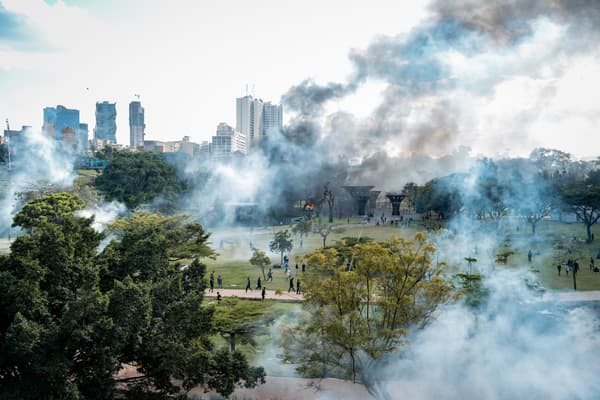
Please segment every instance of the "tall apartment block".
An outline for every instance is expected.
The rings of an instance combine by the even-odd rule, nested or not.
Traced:
[[[94,130],[94,138],[97,147],[98,142],[107,143],[116,143],[116,103],[110,103],[105,101],[103,102],[97,102],[95,114],[96,118],[96,124]]]
[[[139,101],[132,101],[129,105],[129,115],[130,137],[130,146],[133,150],[144,146],[145,127],[144,118],[144,109]]]

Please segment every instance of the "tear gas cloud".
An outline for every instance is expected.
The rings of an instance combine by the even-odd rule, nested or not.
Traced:
[[[0,170],[2,177],[2,190],[0,190],[0,236],[6,236],[11,228],[13,216],[19,211],[22,202],[21,193],[38,190],[48,185],[52,185],[60,187],[66,187],[71,186],[75,177],[73,170],[74,160],[70,155],[59,150],[55,141],[35,130],[26,130],[21,139],[11,143],[11,152],[15,152],[12,157],[10,171],[7,167]]]
[[[491,3],[477,1],[433,1],[430,6],[430,16],[405,35],[377,37],[367,48],[351,50],[348,56],[354,71],[346,78],[323,84],[309,78],[290,88],[280,99],[290,119],[282,132],[271,135],[261,143],[261,150],[239,164],[234,174],[227,166],[213,172],[205,188],[196,192],[188,203],[191,208],[214,204],[210,199],[226,192],[231,202],[255,202],[263,208],[316,195],[325,183],[376,185],[377,189],[395,191],[412,181],[420,184],[443,174],[468,171],[475,160],[483,155],[506,158],[527,155],[534,147],[551,147],[557,144],[553,138],[562,136],[575,120],[593,121],[600,117],[597,106],[578,98],[579,108],[565,107],[573,98],[566,98],[564,82],[588,60],[597,60],[600,6],[594,1],[572,1],[503,0]],[[384,84],[380,102],[374,106],[369,116],[359,117],[347,111],[329,112],[329,105],[357,93],[372,81]],[[585,155],[595,140],[575,131],[565,150]],[[362,159],[362,165],[347,169],[350,159]],[[339,189],[338,199],[346,195]]]

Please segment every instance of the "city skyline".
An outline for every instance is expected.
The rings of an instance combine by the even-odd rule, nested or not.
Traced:
[[[210,4],[182,0],[174,7],[161,0],[88,2],[80,0],[0,0],[0,19],[5,22],[0,37],[0,111],[14,126],[29,125],[38,130],[39,110],[52,103],[80,110],[80,120],[94,126],[94,103],[105,100],[116,104],[117,143],[130,144],[127,105],[138,95],[145,108],[145,134],[148,139],[176,140],[189,135],[195,143],[210,140],[219,121],[235,124],[235,99],[250,93],[279,104],[283,95],[307,78],[322,85],[342,83],[357,73],[358,59],[365,61],[381,46],[409,38],[412,31],[440,17],[434,1],[411,2],[410,6],[391,1],[333,1],[323,4],[312,0],[298,4],[265,0],[255,5],[233,0]],[[398,78],[386,75],[386,65],[376,66],[349,91],[326,102],[318,120],[325,133],[340,112],[352,114],[358,128],[379,123],[377,118],[397,119],[398,139],[380,144],[392,156],[418,151],[435,156],[451,153],[461,146],[471,147],[474,153],[494,156],[527,155],[532,148],[541,146],[561,149],[580,157],[592,157],[600,142],[596,124],[600,118],[595,93],[600,87],[600,52],[590,45],[595,39],[590,30],[575,33],[579,26],[570,19],[542,13],[519,31],[524,34],[513,40],[501,32],[479,48],[482,37],[464,39],[464,43],[448,45],[414,62],[419,79],[432,72],[444,90],[404,102],[402,107],[387,107],[396,115],[383,114],[385,103],[394,97]],[[416,136],[432,131],[440,146],[412,146],[424,141]],[[286,122],[294,115],[284,104]],[[469,13],[458,6],[456,12]]]

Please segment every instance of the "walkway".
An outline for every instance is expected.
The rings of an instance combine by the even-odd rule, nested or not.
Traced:
[[[216,289],[211,294],[207,289],[205,292],[205,296],[210,297],[216,297],[218,291],[224,297],[234,297],[248,299],[261,299],[261,290],[246,291],[242,289]],[[299,302],[304,300],[303,295],[301,294],[297,294],[294,292],[289,292],[283,291],[281,294],[277,295],[274,290],[267,290],[265,294],[265,298],[267,299],[291,302]]]
[[[551,292],[544,294],[543,299],[545,301],[575,302],[600,301],[600,291],[563,291],[559,292]]]

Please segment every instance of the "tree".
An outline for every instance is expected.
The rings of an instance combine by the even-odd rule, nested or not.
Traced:
[[[290,234],[287,229],[280,231],[276,232],[273,239],[269,244],[269,249],[273,252],[280,252],[281,256],[281,260],[280,263],[283,264],[283,256],[285,252],[289,252],[293,246],[291,239],[291,232]]]
[[[256,248],[255,247],[253,254],[253,255],[250,260],[251,264],[260,268],[263,276],[263,279],[266,279],[265,270],[265,269],[271,262],[270,258],[262,251]]]
[[[183,187],[177,178],[175,169],[171,166],[157,153],[145,152],[138,152],[120,151],[114,153],[113,159],[100,176],[95,181],[96,187],[104,194],[107,199],[120,201],[130,208],[134,208],[142,204],[146,204],[160,198],[161,209],[170,210],[177,199],[178,195],[182,193]]]
[[[15,223],[24,228],[31,227],[30,232],[17,238],[11,246],[11,253],[0,257],[0,397],[26,399],[51,398],[80,399],[109,399],[137,394],[141,398],[174,398],[199,385],[215,389],[228,396],[236,384],[253,385],[263,380],[263,369],[250,367],[241,353],[216,348],[209,338],[214,310],[202,306],[205,267],[199,259],[212,254],[206,243],[208,237],[198,225],[169,217],[147,214],[120,221],[113,230],[115,237],[99,254],[100,241],[104,237],[92,228],[93,219],[76,216],[78,199],[64,193],[33,200],[15,218]],[[125,377],[117,374],[124,364],[136,367],[137,374]],[[178,260],[185,256],[185,265]]]
[[[236,347],[238,342],[255,345],[254,336],[264,331],[269,322],[268,320],[264,318],[267,308],[266,303],[253,301],[241,301],[237,299],[229,298],[221,300],[221,304],[217,305],[213,325],[213,330],[217,333],[225,338],[229,343],[231,352],[236,352]]]
[[[335,200],[335,196],[333,192],[329,187],[329,183],[327,183],[324,187],[324,191],[323,196],[328,205],[328,220],[331,225],[333,223],[334,211]]]
[[[298,222],[293,226],[292,231],[295,235],[296,234],[300,236],[300,246],[302,249],[303,245],[303,236],[304,236],[308,235],[311,231],[312,227],[312,222],[309,220],[303,220]]]
[[[308,262],[313,268],[305,276],[305,306],[308,316],[284,335],[285,358],[298,364],[298,370],[305,375],[314,376],[338,375],[362,382],[370,393],[377,398],[389,399],[378,373],[392,358],[391,353],[404,345],[410,327],[426,325],[439,305],[448,301],[451,295],[451,284],[442,278],[440,269],[433,267],[431,257],[434,251],[433,245],[427,244],[425,234],[419,233],[414,242],[394,237],[387,242],[359,244],[349,249],[353,266],[350,271],[346,266],[349,261],[340,256],[336,248],[322,249],[308,255]]]
[[[600,187],[583,183],[584,184],[574,184],[562,190],[561,195],[562,200],[567,209],[575,213],[580,221],[585,225],[586,229],[588,243],[592,243],[592,238],[591,227],[600,220]]]
[[[326,241],[329,234],[335,230],[339,232],[343,232],[345,230],[335,225],[325,224],[321,224],[317,226],[317,232],[319,233],[323,240],[323,248],[327,247],[326,246]]]
[[[433,211],[443,216],[449,216],[457,214],[461,209],[463,205],[462,195],[460,191],[464,184],[465,174],[451,174],[451,175],[434,179],[426,183],[423,188],[419,190],[414,203],[417,211],[421,213],[428,211]]]

